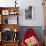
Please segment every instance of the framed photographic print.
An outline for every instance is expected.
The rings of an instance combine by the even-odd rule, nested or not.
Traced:
[[[9,10],[2,10],[2,15],[9,15]]]
[[[11,15],[16,15],[18,12],[15,10],[10,10],[9,13]]]
[[[35,14],[34,13],[34,8],[31,6],[30,6],[26,9],[25,10],[25,19],[34,19]]]

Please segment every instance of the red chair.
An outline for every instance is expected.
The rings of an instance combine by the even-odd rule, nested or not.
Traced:
[[[37,36],[36,33],[33,31],[34,30],[30,28],[28,29],[27,30],[25,33],[23,38],[22,39],[21,45],[23,46],[27,46],[25,42],[25,39],[29,39],[28,38],[33,36],[36,37],[37,40]],[[36,45],[34,46],[41,46],[40,42],[38,41]]]

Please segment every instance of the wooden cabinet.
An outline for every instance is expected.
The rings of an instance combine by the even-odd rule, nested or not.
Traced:
[[[3,46],[18,46],[18,41],[4,41],[6,42],[2,42]]]
[[[46,0],[43,0],[43,4],[44,16],[44,42],[45,46],[46,46]]]
[[[19,41],[6,41],[4,42],[0,42],[0,46],[18,46]]]
[[[0,21],[1,19],[1,24],[9,24],[9,21],[13,21],[14,20],[15,23],[14,24],[18,24],[18,20],[19,14],[19,7],[0,7],[0,19],[1,17]],[[14,19],[12,19],[13,17]],[[10,23],[12,24],[14,23]],[[10,17],[12,18],[9,18]],[[16,18],[17,19],[15,19],[15,18]]]
[[[16,40],[15,38],[16,36],[18,37],[17,35],[18,35],[18,31],[19,31],[19,23],[18,23],[18,18],[19,18],[19,7],[0,7],[0,32],[1,32],[1,41],[0,41],[0,46],[18,46],[19,39]],[[6,35],[9,37],[10,33],[7,32],[12,32],[13,33],[13,35],[11,34],[13,36],[10,36],[11,38],[10,40],[7,41],[7,40],[3,39],[2,35],[4,35],[6,39],[9,39],[9,38],[6,38],[6,36],[4,35],[4,32],[6,32]],[[9,18],[9,17],[12,17],[12,18]],[[13,20],[12,19],[13,19]],[[11,21],[12,21],[12,22]],[[13,23],[14,22],[14,23]],[[17,34],[16,34],[17,33]],[[14,39],[15,39],[15,40]]]
[[[46,0],[43,0],[43,5],[44,17],[44,26],[46,26]]]
[[[2,42],[0,40],[0,46],[2,46]]]
[[[44,46],[46,46],[46,27],[44,25]]]

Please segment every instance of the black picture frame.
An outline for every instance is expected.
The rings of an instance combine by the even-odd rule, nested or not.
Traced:
[[[32,6],[29,6],[28,9],[25,9],[25,19],[32,19]]]

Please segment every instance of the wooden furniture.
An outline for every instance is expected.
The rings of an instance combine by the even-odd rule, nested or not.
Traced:
[[[43,46],[46,46],[46,0],[43,0],[43,5],[44,17],[44,43],[45,45]]]
[[[2,46],[2,42],[0,40],[0,46]]]
[[[5,28],[9,28],[13,30],[13,32],[15,28],[17,31],[16,32],[20,31],[19,30],[19,25],[17,24],[0,24],[0,27],[1,33]]]
[[[18,46],[19,38],[18,40],[14,39],[16,40],[11,40],[13,39],[6,41],[7,40],[2,40],[2,32],[4,32],[4,29],[10,29],[15,32],[15,33],[19,31],[19,26],[18,22],[19,14],[19,7],[0,7],[0,27],[1,37],[0,46]],[[8,20],[9,18],[10,17],[15,17],[16,19],[13,18],[15,23],[11,24],[13,23],[11,22],[10,24]],[[17,22],[15,22],[15,21],[16,21]],[[15,31],[15,29],[16,29],[16,30]]]
[[[44,26],[46,26],[46,0],[43,0],[43,5],[44,17]]]
[[[44,26],[44,46],[46,46],[46,26]]]
[[[19,12],[19,7],[0,7],[0,14],[1,20],[1,24],[6,24],[7,23],[8,25],[8,16],[12,16],[13,18],[13,16],[16,17],[17,15],[17,25],[18,23]]]
[[[1,43],[3,43],[3,46],[18,46],[18,41],[6,41]]]

